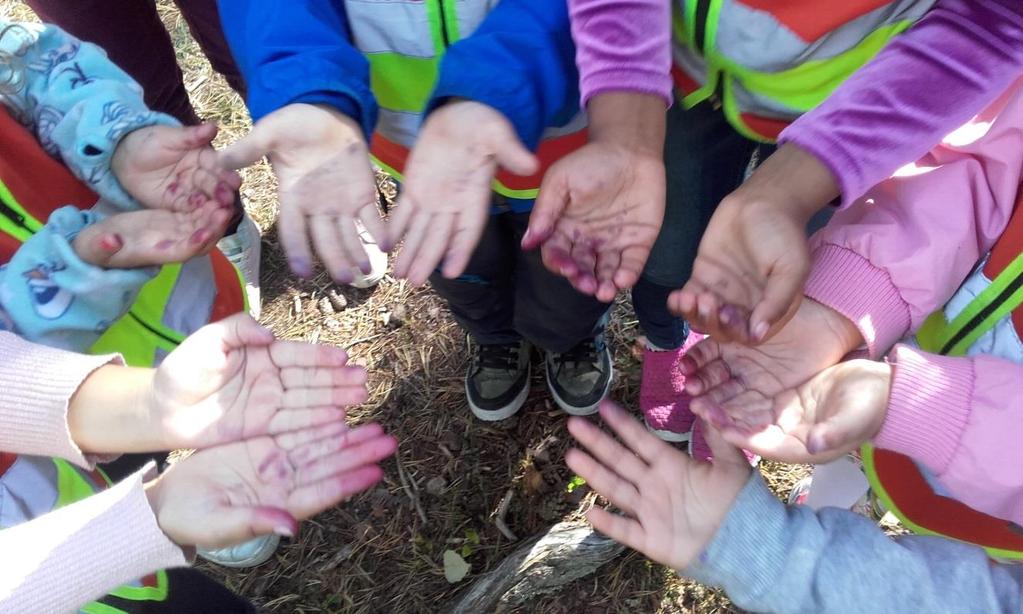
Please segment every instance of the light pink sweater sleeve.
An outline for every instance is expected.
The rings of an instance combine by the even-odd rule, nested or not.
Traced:
[[[805,295],[839,311],[857,325],[876,359],[895,343],[920,326],[925,318],[944,305],[1005,229],[1014,209],[1023,171],[1023,79],[1019,80],[985,111],[953,133],[917,163],[870,190],[861,201],[837,213],[827,227],[815,235],[811,243],[812,261]]]
[[[86,457],[71,438],[67,420],[68,405],[71,398],[84,380],[96,369],[112,362],[121,364],[120,358],[112,355],[100,356],[87,356],[30,343],[11,333],[0,332],[0,386],[4,390],[0,397],[0,451],[21,454],[63,458],[80,466],[91,468],[94,458]]]
[[[162,569],[189,565],[183,551],[166,537],[160,529],[142,487],[144,469],[107,490],[17,526],[0,532],[0,612],[68,612],[131,580]]]
[[[879,447],[902,453],[922,463],[955,498],[980,511],[1023,525],[1023,473],[1019,469],[1019,443],[1023,438],[1023,397],[1017,393],[1023,378],[1023,365],[994,357],[953,358],[926,353],[908,346],[898,345],[891,355],[894,369],[888,412],[875,444]]]
[[[592,96],[611,91],[624,91],[654,94],[664,99],[666,106],[671,104],[672,97],[671,66],[671,0],[568,0],[572,34],[576,47],[576,61],[580,75],[580,87],[583,109]]]
[[[780,142],[791,142],[815,155],[830,170],[840,185],[842,204],[846,206],[901,167],[923,155],[943,137],[989,104],[1023,71],[1023,3],[1018,0],[939,0],[935,7],[914,26],[889,44],[877,57],[843,83],[826,101],[794,122],[780,137]]]

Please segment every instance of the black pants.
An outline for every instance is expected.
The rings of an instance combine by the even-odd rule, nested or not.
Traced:
[[[107,605],[134,614],[255,614],[259,611],[251,602],[239,596],[198,570],[190,568],[177,568],[167,570],[168,582],[168,595],[163,601],[138,601],[123,599],[108,595],[98,601]]]
[[[436,272],[430,278],[432,286],[448,303],[455,318],[479,344],[497,344],[512,343],[525,339],[540,348],[556,352],[563,352],[602,331],[608,305],[576,291],[567,280],[550,272],[544,267],[538,250],[526,252],[520,248],[520,242],[528,224],[529,213],[504,212],[491,215],[482,237],[463,275],[453,280],[446,279]]]

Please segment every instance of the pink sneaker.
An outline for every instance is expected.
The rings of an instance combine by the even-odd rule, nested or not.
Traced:
[[[690,397],[684,389],[686,379],[680,368],[680,362],[690,348],[703,339],[704,335],[691,331],[683,346],[675,350],[665,351],[655,351],[645,348],[643,352],[643,361],[640,394],[640,407],[649,430],[663,440],[671,442],[682,442],[689,441],[695,418],[694,414],[689,410]]]
[[[712,454],[703,434],[701,423],[697,420],[692,429],[692,434],[689,440],[689,453],[692,458],[699,461],[712,462],[713,460]],[[759,456],[747,450],[742,450],[751,466],[756,466],[761,460]]]

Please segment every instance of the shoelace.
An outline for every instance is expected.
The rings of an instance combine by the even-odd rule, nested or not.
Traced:
[[[599,364],[599,353],[603,351],[603,344],[595,340],[588,340],[580,343],[563,353],[555,355],[560,367],[577,368],[581,365],[589,366],[591,367]]]
[[[519,349],[517,345],[481,345],[479,355],[479,364],[480,368],[510,371],[518,371],[518,361]]]

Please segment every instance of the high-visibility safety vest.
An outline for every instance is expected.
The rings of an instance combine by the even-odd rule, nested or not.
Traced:
[[[673,78],[683,97],[682,103],[688,108],[716,96],[730,124],[745,137],[762,142],[773,142],[789,122],[823,102],[843,81],[876,55],[890,40],[921,18],[936,0],[846,0],[824,4],[808,0],[677,0],[673,22]]]
[[[366,57],[370,66],[371,87],[380,108],[378,123],[369,145],[374,162],[400,182],[406,161],[423,119],[423,112],[437,79],[441,58],[450,45],[472,33],[496,4],[495,0],[424,0],[417,2],[371,2],[346,0],[345,9],[353,43]],[[541,165],[538,172],[530,176],[518,176],[502,170],[498,172],[492,185],[494,191],[508,198],[535,199],[544,173],[557,160],[586,143],[586,117],[581,113],[564,127],[546,129],[536,153]]]
[[[917,333],[916,342],[924,351],[951,356],[964,356],[984,353],[1023,364],[1023,309],[1019,309],[1023,301],[1023,208],[1018,205],[1004,232],[982,266],[972,274],[945,307],[929,317]],[[861,450],[864,469],[874,494],[904,525],[917,533],[942,536],[983,547],[993,559],[1006,561],[1023,561],[1023,528],[1012,522],[982,513],[956,500],[937,494],[918,465],[907,456],[865,444]]]
[[[6,504],[0,508],[0,529],[12,527],[89,496],[110,485],[109,480],[98,470],[90,472],[80,469],[61,459],[27,456],[0,453],[0,487]],[[80,606],[78,612],[85,614],[120,614],[145,609],[145,602],[162,602],[166,600],[170,589],[168,575],[162,570],[113,589],[103,598]]]
[[[239,272],[218,250],[212,250],[208,257],[194,259],[184,264],[166,266],[143,287],[128,313],[110,326],[91,348],[92,353],[122,353],[127,364],[134,366],[152,366],[176,346],[189,334],[205,324],[247,309],[244,285]],[[58,162],[45,153],[31,134],[5,111],[0,111],[0,212],[0,262],[6,262],[27,238],[39,230],[54,210],[67,205],[88,208],[97,203],[98,197]]]
[[[216,249],[210,255],[181,265],[167,266],[143,288],[127,314],[111,325],[90,349],[91,353],[121,353],[129,366],[154,366],[189,334],[203,325],[247,309],[243,280],[235,267]],[[42,228],[44,222],[54,210],[67,205],[88,208],[96,204],[99,198],[61,164],[46,154],[30,133],[5,111],[0,112],[0,263],[6,262],[27,238]],[[0,452],[0,491],[9,504],[0,506],[0,529],[31,520],[47,512],[86,497],[110,484],[99,472],[87,472],[59,459],[21,456]],[[88,614],[115,614],[134,611],[133,602],[164,602],[169,590],[167,574],[161,571],[109,592],[103,599],[82,606],[79,611]]]

